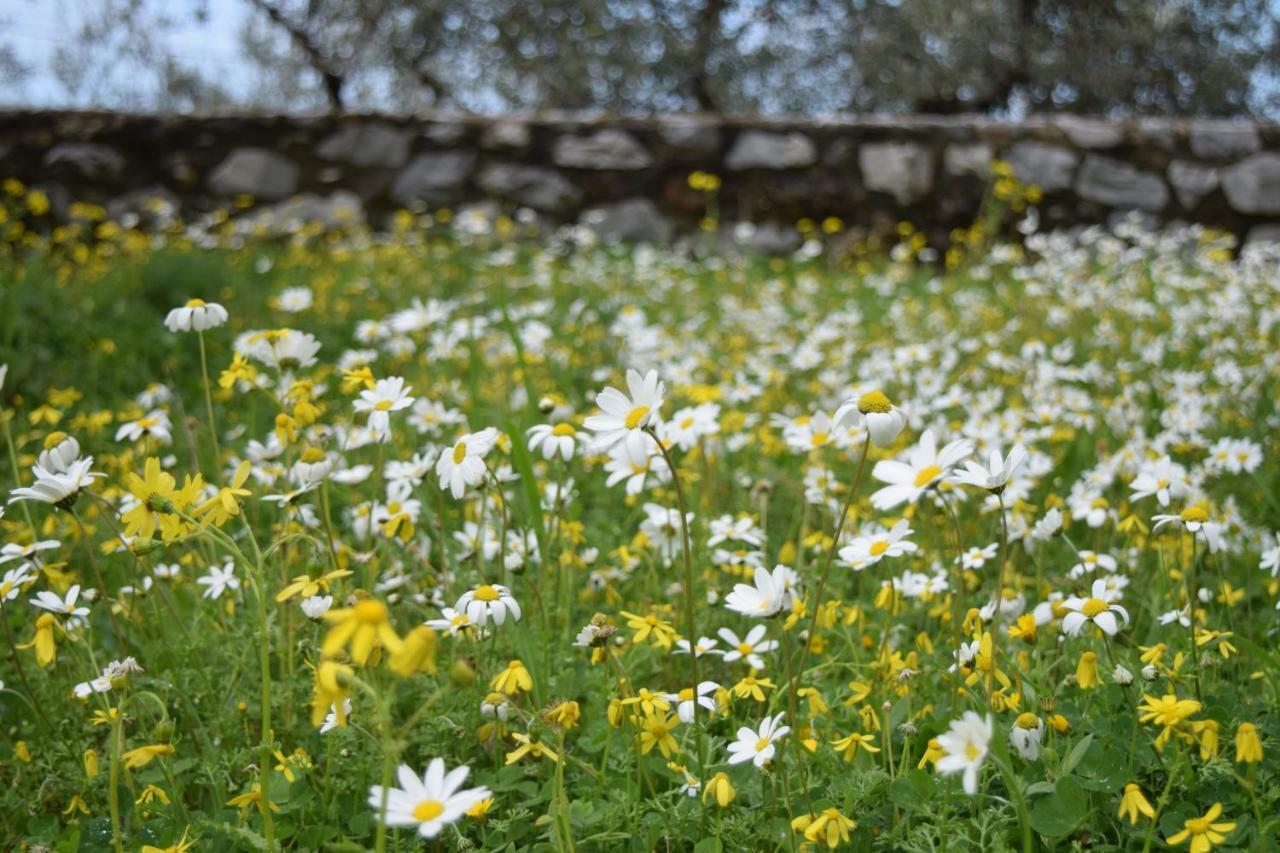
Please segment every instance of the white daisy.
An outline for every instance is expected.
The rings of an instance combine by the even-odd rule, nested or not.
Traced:
[[[966,711],[962,718],[951,723],[948,731],[939,736],[938,741],[945,753],[936,763],[935,767],[941,775],[946,776],[962,773],[964,793],[972,796],[977,793],[979,771],[985,759],[993,733],[993,720],[990,714],[983,717],[972,711]]]
[[[791,731],[789,727],[781,724],[786,712],[782,712],[773,717],[766,716],[756,730],[743,726],[737,731],[737,740],[728,746],[729,757],[727,762],[732,765],[750,761],[758,768],[762,767],[772,759],[776,752],[775,743]]]
[[[202,332],[209,329],[219,327],[228,321],[228,313],[224,307],[216,303],[209,303],[197,298],[188,301],[183,307],[172,309],[166,317],[165,324],[171,332],[188,331]]]
[[[489,789],[484,787],[459,790],[469,774],[469,768],[464,765],[446,773],[444,761],[439,758],[434,758],[420,779],[408,765],[399,765],[397,776],[400,787],[384,788],[378,784],[370,787],[368,805],[380,814],[385,798],[386,808],[385,824],[389,827],[417,826],[418,834],[425,838],[433,838],[447,826],[455,822],[474,806],[491,796]]]
[[[922,435],[919,443],[908,452],[907,462],[895,460],[880,460],[872,471],[874,477],[888,485],[872,494],[872,503],[878,509],[885,510],[903,503],[914,503],[929,489],[948,478],[952,472],[952,467],[972,451],[972,441],[961,439],[948,443],[939,452],[932,430],[926,430]]]
[[[483,459],[496,443],[498,433],[495,428],[490,427],[475,433],[464,435],[455,442],[451,450],[442,451],[437,461],[435,470],[442,490],[449,489],[454,499],[462,499],[468,487],[476,486],[485,481],[488,471]]]

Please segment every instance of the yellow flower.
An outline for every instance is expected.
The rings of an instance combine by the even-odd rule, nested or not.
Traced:
[[[934,764],[947,754],[938,739],[934,738],[929,740],[925,751],[917,765],[917,769],[923,769],[929,764]]]
[[[841,844],[850,842],[849,832],[857,826],[856,822],[842,815],[834,808],[829,808],[816,815],[805,814],[796,818],[790,823],[793,831],[802,832],[807,840],[814,843],[825,842],[827,847],[833,850]]]
[[[646,715],[640,724],[641,730],[638,736],[642,754],[648,754],[656,745],[665,758],[669,758],[673,753],[679,753],[679,746],[670,732],[680,723],[678,717],[674,715],[657,713]]]
[[[275,600],[282,603],[295,596],[306,598],[329,591],[329,586],[333,581],[353,574],[348,570],[336,570],[313,578],[309,575],[299,575],[294,577],[291,582],[278,593]]]
[[[1236,828],[1235,822],[1215,822],[1222,812],[1221,803],[1215,803],[1204,816],[1186,820],[1182,831],[1166,839],[1171,846],[1178,846],[1189,841],[1191,853],[1207,853],[1216,845],[1226,840],[1226,836]]]
[[[775,689],[776,685],[768,679],[746,676],[736,683],[732,689],[734,695],[740,698],[750,697],[759,702],[765,701],[765,690]]]
[[[1263,759],[1263,752],[1260,738],[1254,725],[1246,722],[1240,724],[1235,735],[1235,745],[1236,763],[1260,763]]]
[[[315,727],[321,726],[332,705],[337,724],[345,727],[347,719],[345,708],[345,700],[350,696],[349,679],[355,675],[351,667],[332,661],[321,661],[317,668],[312,704],[311,725]]]
[[[1086,651],[1081,655],[1076,674],[1078,684],[1081,689],[1093,689],[1101,684],[1098,671],[1096,654],[1091,651]]]
[[[1163,728],[1162,733],[1156,738],[1155,745],[1161,751],[1175,728],[1180,726],[1187,718],[1201,710],[1200,702],[1190,699],[1180,699],[1174,694],[1167,694],[1158,699],[1144,694],[1138,709],[1141,713],[1139,720],[1143,723],[1150,723]]]
[[[227,801],[225,805],[238,807],[243,809],[256,808],[262,811],[262,795],[260,786],[257,786],[251,790],[236,796]],[[274,812],[278,812],[280,808],[276,803],[268,801],[270,809]]]
[[[143,845],[141,849],[141,853],[186,853],[195,847],[196,839],[188,840],[189,828],[184,830],[182,835],[178,842],[173,845],[164,848],[160,848],[149,845]],[[273,809],[277,808],[273,804]]]
[[[152,744],[136,748],[123,754],[126,768],[135,769],[144,767],[157,757],[169,756],[175,752],[175,748],[170,744]]]
[[[18,740],[14,746],[14,752],[17,758],[24,763],[31,763],[32,757],[25,740]]]
[[[627,618],[629,627],[636,632],[632,638],[634,643],[642,643],[651,638],[654,643],[665,649],[670,649],[678,635],[670,623],[662,620],[654,613],[644,616],[626,611],[621,611],[621,615]]]
[[[576,727],[580,720],[580,705],[575,701],[570,700],[560,703],[547,711],[543,718],[562,729],[570,729]]]
[[[527,734],[513,733],[511,738],[521,745],[507,754],[505,763],[509,765],[514,763],[526,755],[530,755],[535,758],[545,757],[554,762],[560,762],[558,754],[541,742]]]
[[[38,666],[42,667],[50,665],[55,660],[57,652],[55,630],[60,627],[55,617],[50,613],[42,613],[36,620],[36,632],[32,639],[29,643],[19,645],[20,650],[35,647]]]
[[[160,788],[152,784],[148,784],[141,792],[135,802],[138,805],[157,801],[163,804],[169,804],[170,800],[167,794]]]
[[[859,749],[873,754],[880,752],[880,748],[874,745],[875,735],[856,733],[856,732],[832,742],[832,746],[838,753],[842,753],[845,761],[851,763]]]
[[[660,694],[652,692],[645,688],[640,688],[636,696],[628,697],[621,700],[621,705],[625,706],[639,703],[642,713],[648,715],[653,714],[659,711],[666,711],[670,709],[670,703]]]
[[[174,477],[161,469],[160,460],[151,456],[145,461],[143,477],[131,472],[126,479],[126,488],[139,503],[121,516],[126,526],[124,536],[151,539],[158,526],[164,539],[170,541],[181,536],[182,521],[175,515],[170,514],[179,496]]]
[[[351,645],[350,655],[353,662],[358,665],[365,665],[377,642],[393,654],[401,648],[402,642],[391,625],[386,605],[376,599],[363,599],[353,607],[327,611],[323,617],[333,624],[322,645],[323,654],[330,657],[336,656],[350,641]]]
[[[367,365],[358,369],[342,370],[342,379],[340,385],[341,392],[345,394],[351,394],[360,389],[374,389],[376,385],[376,380],[371,370]]]
[[[1198,742],[1201,760],[1206,761],[1217,757],[1219,748],[1219,726],[1216,720],[1193,721],[1191,725]]]
[[[727,808],[736,797],[736,792],[729,778],[725,772],[718,772],[707,784],[703,792],[703,802],[706,803],[713,798],[720,808]]]
[[[1028,644],[1034,644],[1037,639],[1037,626],[1034,614],[1030,613],[1024,613],[1007,629],[1011,638],[1019,639]]]
[[[83,757],[83,762],[85,774],[88,779],[95,779],[99,772],[99,760],[96,750],[90,748],[85,750]]]
[[[243,487],[251,471],[251,463],[246,459],[238,467],[229,486],[222,487],[215,496],[207,500],[196,509],[196,513],[204,523],[220,527],[232,518],[237,517],[240,512],[239,499],[250,496],[251,492]]]
[[[1137,784],[1131,783],[1125,786],[1117,816],[1123,818],[1127,817],[1132,825],[1136,825],[1140,814],[1151,820],[1155,820],[1155,811]]]
[[[532,680],[529,672],[521,660],[511,660],[506,669],[498,672],[491,681],[491,689],[513,697],[521,692],[529,692],[532,688]]]
[[[465,812],[467,816],[482,822],[487,818],[487,814],[492,808],[495,802],[493,798],[489,797],[478,802]]]
[[[405,636],[401,648],[390,656],[388,665],[394,674],[406,679],[422,671],[433,675],[437,672],[436,653],[436,631],[424,625],[418,625]]]
[[[257,375],[257,369],[241,354],[235,352],[231,365],[221,372],[218,381],[219,386],[224,389],[230,389],[237,381],[241,381],[252,384]]]

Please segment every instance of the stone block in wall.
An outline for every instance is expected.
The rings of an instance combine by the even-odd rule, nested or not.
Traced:
[[[705,155],[718,152],[722,144],[722,134],[719,126],[714,120],[675,116],[660,120],[658,128],[659,137],[663,143],[683,153],[694,155]]]
[[[346,125],[323,141],[316,149],[317,156],[325,160],[340,162],[360,168],[384,167],[390,169],[398,169],[407,162],[412,139],[410,130],[402,130],[382,122],[372,122]]]
[[[1022,183],[1036,185],[1046,192],[1053,192],[1071,187],[1075,169],[1079,161],[1079,156],[1074,150],[1061,146],[1031,141],[1022,141],[1014,144],[1006,151],[1004,158],[1010,165],[1016,178]]]
[[[422,136],[438,146],[451,146],[462,142],[467,133],[467,126],[459,121],[440,121],[427,124],[422,131]]]
[[[70,174],[92,181],[110,180],[117,177],[125,170],[126,160],[122,154],[109,146],[93,143],[62,143],[51,148],[43,159],[43,165],[57,174]]]
[[[1233,121],[1219,121],[1203,120],[1192,122],[1189,131],[1189,141],[1192,152],[1199,157],[1209,159],[1222,159],[1238,157],[1254,153],[1261,148],[1261,139],[1257,129],[1253,124]]]
[[[522,121],[496,120],[485,128],[481,134],[480,145],[487,150],[498,150],[517,151],[526,149],[531,144],[531,132],[528,124]]]
[[[555,141],[552,159],[556,165],[568,168],[603,170],[636,170],[648,168],[653,162],[651,155],[631,134],[619,129],[603,129],[591,134],[562,136]]]
[[[671,224],[651,200],[643,198],[632,198],[618,203],[591,208],[583,212],[578,222],[594,231],[602,240],[638,242],[665,243],[671,238]]]
[[[477,179],[480,186],[484,191],[496,197],[545,212],[564,212],[576,206],[581,200],[581,190],[557,171],[550,168],[512,163],[493,163],[482,168]]]
[[[1280,154],[1266,152],[1255,154],[1223,170],[1221,176],[1222,187],[1232,208],[1240,213],[1253,214],[1280,214]]]
[[[994,152],[991,144],[980,143],[953,143],[948,145],[944,152],[944,170],[949,174],[957,176],[970,175],[985,179],[989,176],[991,163],[994,158]]]
[[[1126,162],[1091,153],[1085,159],[1076,178],[1075,189],[1082,198],[1124,210],[1158,211],[1165,207],[1169,200],[1169,191],[1163,180],[1157,175],[1142,171]]]
[[[476,163],[476,154],[471,151],[428,152],[418,156],[394,179],[390,192],[392,200],[403,207],[420,201],[430,205],[444,205],[454,203],[461,198],[462,190]]]
[[[211,173],[208,180],[209,189],[214,193],[221,196],[249,195],[259,199],[274,201],[288,197],[296,191],[298,185],[299,169],[290,159],[267,149],[246,147],[234,149]]]
[[[1125,138],[1124,128],[1115,122],[1092,118],[1073,116],[1062,116],[1054,119],[1054,125],[1063,132],[1074,145],[1087,149],[1103,149],[1115,147],[1123,142]]]
[[[1219,168],[1181,159],[1170,162],[1167,172],[1168,179],[1181,205],[1186,208],[1194,208],[1202,198],[1217,188],[1219,184]]]
[[[806,168],[817,163],[817,150],[812,140],[801,132],[781,133],[756,130],[746,130],[737,137],[725,160],[726,169],[733,171],[756,169],[769,169],[774,170]]]
[[[930,150],[921,144],[906,142],[864,143],[859,150],[859,163],[863,184],[867,189],[891,194],[899,205],[908,205],[924,197],[933,187],[933,165]]]
[[[1251,244],[1262,243],[1276,244],[1280,243],[1280,223],[1265,223],[1257,226],[1250,229],[1247,235],[1246,242]]]

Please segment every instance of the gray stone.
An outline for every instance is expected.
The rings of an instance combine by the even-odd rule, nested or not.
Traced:
[[[790,254],[795,251],[802,245],[803,239],[799,231],[791,225],[772,222],[767,222],[754,225],[744,229],[734,228],[734,239],[741,245],[753,251],[765,254],[778,255]],[[743,231],[747,232],[744,236]]]
[[[1266,223],[1255,226],[1248,231],[1246,239],[1246,243],[1269,243],[1273,244],[1280,243],[1280,223]]]
[[[126,193],[110,201],[106,208],[108,218],[129,227],[141,224],[163,227],[173,222],[180,210],[181,202],[177,195],[162,185],[156,185]]]
[[[391,198],[400,205],[408,205],[418,202],[434,205],[449,204],[459,199],[462,189],[476,162],[476,154],[470,151],[429,152],[418,156],[395,178],[390,190]]]
[[[581,198],[581,191],[557,171],[548,168],[510,163],[494,163],[483,168],[478,175],[478,183],[484,191],[494,196],[542,211],[559,212],[575,206]]]
[[[604,241],[619,241],[665,243],[671,238],[671,224],[650,199],[634,198],[613,204],[587,209],[580,218],[580,223],[590,228]]]
[[[1159,176],[1140,170],[1125,162],[1091,153],[1085,159],[1075,182],[1076,191],[1082,198],[1102,203],[1115,208],[1157,211],[1165,207],[1169,201],[1169,190]]]
[[[329,229],[361,227],[365,222],[364,206],[358,195],[346,190],[336,190],[326,197],[311,193],[304,193],[254,212],[245,217],[247,223],[255,228],[263,228],[271,233],[284,234],[297,232],[304,225],[314,223]]]
[[[1124,140],[1125,134],[1123,127],[1116,123],[1104,120],[1072,116],[1061,116],[1053,122],[1068,138],[1074,145],[1088,149],[1097,149],[1110,148],[1118,145]]]
[[[484,129],[480,139],[480,145],[484,148],[490,150],[522,150],[528,147],[531,141],[531,133],[528,125],[520,121],[496,120]]]
[[[960,176],[971,175],[986,179],[990,172],[990,164],[994,157],[993,148],[987,143],[954,143],[947,146],[944,152],[944,168],[948,174]]]
[[[777,170],[804,168],[814,165],[817,161],[817,149],[809,137],[799,132],[779,133],[754,130],[746,130],[738,136],[728,154],[725,163],[727,169],[735,171],[754,169],[773,169]]]
[[[360,168],[381,167],[397,169],[403,166],[408,158],[411,141],[411,133],[381,122],[346,125],[322,142],[316,149],[317,156],[326,160],[342,162]]]
[[[1250,123],[1227,121],[1196,121],[1191,124],[1189,132],[1190,149],[1196,156],[1208,159],[1222,159],[1238,157],[1258,151],[1261,146],[1261,139],[1256,126]]]
[[[1256,214],[1280,214],[1280,153],[1257,153],[1223,170],[1221,177],[1222,187],[1232,208],[1241,213]]]
[[[561,136],[554,142],[553,161],[556,165],[569,168],[603,170],[637,170],[649,167],[653,161],[647,150],[630,134],[625,131],[616,129],[604,129],[585,136]]]
[[[1185,160],[1173,160],[1167,169],[1167,176],[1181,205],[1185,208],[1194,208],[1204,196],[1216,189],[1219,183],[1219,172],[1217,168]]]
[[[52,170],[73,172],[80,177],[92,180],[99,180],[117,177],[124,171],[126,164],[125,158],[116,150],[107,146],[93,143],[62,143],[49,150],[44,157],[43,164]]]
[[[1173,121],[1167,118],[1155,117],[1144,117],[1136,119],[1137,137],[1137,144],[1146,147],[1156,147],[1171,151],[1176,147],[1177,141],[1176,129]]]
[[[422,132],[423,137],[438,145],[445,146],[450,146],[461,142],[466,135],[467,129],[465,124],[455,121],[446,121],[444,122],[435,122],[428,125]]]
[[[1004,158],[1010,165],[1016,178],[1022,183],[1037,186],[1047,193],[1071,187],[1074,171],[1080,156],[1073,150],[1060,146],[1031,141],[1023,141],[1015,144],[1007,151]]]
[[[929,150],[924,146],[914,143],[888,143],[866,143],[859,149],[859,164],[864,186],[868,189],[892,194],[899,205],[908,205],[918,200],[928,193],[933,183],[933,165]]]
[[[722,134],[719,126],[712,120],[689,118],[676,116],[662,120],[659,126],[659,137],[666,144],[685,153],[708,154],[719,151],[722,144]]]
[[[274,201],[288,197],[296,190],[298,181],[298,168],[292,161],[273,151],[259,148],[239,148],[232,151],[210,175],[208,181],[210,190],[220,196],[249,195],[259,199]]]

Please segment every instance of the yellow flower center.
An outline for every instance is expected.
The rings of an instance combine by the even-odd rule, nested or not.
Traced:
[[[679,701],[689,701],[694,699],[694,692],[693,688],[685,688],[679,691],[678,695]]]
[[[552,431],[552,435],[559,437],[571,437],[576,435],[576,432],[573,426],[567,423],[562,423],[555,426]]]
[[[826,443],[829,437],[829,434],[824,432],[818,432],[813,434],[811,439],[813,446],[819,446]]]
[[[1207,819],[1201,817],[1186,821],[1185,828],[1190,831],[1193,835],[1201,835],[1205,834],[1209,831],[1210,823]]]
[[[427,822],[435,819],[444,813],[444,805],[440,802],[436,800],[425,800],[416,805],[412,813],[413,818],[420,822]]]
[[[651,408],[644,406],[638,406],[631,409],[628,413],[624,421],[626,429],[635,429],[639,427],[641,423],[649,414]]]
[[[883,414],[889,413],[892,409],[892,405],[889,399],[880,391],[876,390],[864,394],[859,397],[857,404],[859,411],[863,414],[876,413]]]
[[[761,752],[765,750],[770,744],[769,738],[761,738],[756,742],[755,749],[757,752]]]
[[[876,540],[871,544],[869,551],[872,556],[879,556],[885,553],[889,547],[889,543],[884,540]]]
[[[300,460],[305,463],[310,464],[315,464],[324,461],[326,458],[325,453],[319,449],[314,447],[310,447],[302,453]]]
[[[1015,725],[1020,728],[1027,730],[1032,730],[1037,728],[1040,722],[1036,714],[1032,712],[1025,712],[1016,718]]]
[[[683,429],[688,429],[692,427],[694,423],[694,419],[692,416],[688,416],[680,422],[680,427]]]
[[[460,441],[455,446],[453,450],[453,458],[454,464],[461,464],[467,453],[467,447],[465,442]]]
[[[738,645],[738,651],[742,654],[749,654],[753,651],[753,647],[750,643],[743,642]]]
[[[942,469],[936,465],[929,465],[921,470],[916,476],[914,483],[915,487],[920,488],[924,488],[942,473]]]
[[[500,599],[500,593],[491,585],[484,585],[476,589],[474,596],[475,599],[486,602],[492,602]]]
[[[194,308],[205,307],[207,303],[203,300],[198,298],[192,298],[185,305],[186,308]]]
[[[368,624],[378,624],[387,621],[387,608],[382,602],[369,599],[358,602],[354,608],[354,616],[360,622]]]
[[[379,400],[374,407],[376,411],[387,411],[391,410],[393,403],[391,400]]]
[[[978,746],[971,742],[966,744],[965,749],[965,756],[970,761],[975,761],[979,758],[981,751]]]
[[[1203,523],[1207,521],[1209,517],[1207,511],[1198,506],[1193,506],[1185,509],[1180,512],[1179,516],[1182,521],[1188,523]]]
[[[44,441],[44,448],[47,450],[55,447],[68,437],[66,433],[58,431],[55,431],[47,436]]]
[[[1108,603],[1098,598],[1089,598],[1082,606],[1081,611],[1084,615],[1091,618],[1107,610],[1108,610]]]

